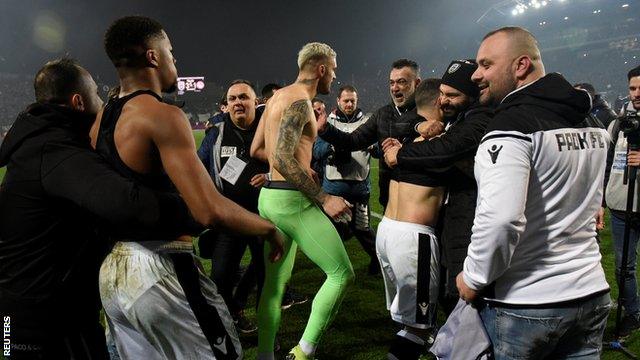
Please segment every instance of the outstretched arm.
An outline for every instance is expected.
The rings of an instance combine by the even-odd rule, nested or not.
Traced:
[[[212,180],[197,155],[194,141],[188,121],[180,109],[165,109],[155,113],[156,119],[160,116],[164,121],[156,122],[148,130],[159,152],[164,169],[184,199],[196,220],[209,227],[219,225],[242,234],[250,235],[265,236],[276,248],[281,247],[281,239],[273,224],[250,212],[220,194],[215,187]]]
[[[322,189],[309,175],[295,157],[295,151],[298,146],[305,125],[311,120],[311,101],[303,99],[293,102],[289,108],[284,112],[280,125],[279,133],[275,151],[272,155],[271,163],[276,170],[284,176],[286,180],[295,186],[308,197],[322,207],[329,216],[337,220],[344,214],[350,215],[348,204],[344,199],[325,193]]]
[[[265,141],[264,132],[265,124],[266,120],[261,119],[258,124],[250,149],[250,156],[261,161],[266,162],[268,161],[265,147]]]

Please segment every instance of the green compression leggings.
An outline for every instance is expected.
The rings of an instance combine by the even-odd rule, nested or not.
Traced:
[[[327,277],[313,300],[310,316],[302,338],[309,343],[316,344],[335,316],[345,293],[346,287],[354,280],[354,272],[348,256],[338,233],[326,215],[304,195],[300,191],[262,188],[260,193],[258,207],[261,216],[271,221],[286,235],[283,258],[276,263],[272,263],[265,257],[266,276],[258,307],[258,353],[273,353],[274,342],[281,318],[281,303],[285,286],[291,275],[298,245],[306,256],[324,271]],[[265,256],[269,254],[268,244],[265,244]]]

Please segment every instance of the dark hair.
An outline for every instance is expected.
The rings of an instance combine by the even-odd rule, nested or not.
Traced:
[[[82,79],[84,69],[79,64],[76,60],[69,58],[60,58],[46,63],[37,73],[34,80],[34,86],[36,101],[40,103],[68,104],[70,98],[73,94],[81,92],[84,85]]]
[[[236,79],[231,82],[227,88],[225,95],[225,100],[229,90],[233,85],[242,84],[248,85],[254,93],[255,95],[255,92],[253,84],[248,80],[242,79]]]
[[[225,92],[222,96],[220,100],[219,101],[219,105],[222,106],[222,105],[226,106],[228,105],[227,98],[227,92]]]
[[[322,99],[315,97],[314,97],[311,102],[313,103],[311,104],[317,103],[315,102],[319,102],[326,105],[324,101]]]
[[[572,86],[575,88],[579,88],[585,90],[590,94],[592,98],[595,97],[596,93],[596,91],[593,85],[585,82],[586,83],[577,83]]]
[[[282,88],[283,87],[278,84],[274,83],[269,83],[264,86],[261,91],[261,96],[264,98],[269,98],[273,95],[274,91]]]
[[[408,67],[412,69],[416,75],[417,76],[421,75],[420,74],[420,68],[416,61],[402,58],[404,59],[399,59],[393,62],[392,64],[392,68],[395,69],[401,69],[405,67]]]
[[[344,91],[345,91],[357,93],[357,89],[354,86],[350,85],[344,85],[340,87],[338,91],[338,97],[339,99]]]
[[[631,79],[631,78],[640,76],[640,66],[637,66],[629,71],[627,76],[629,82]]]
[[[163,29],[161,24],[157,21],[147,17],[139,16],[127,16],[114,21],[107,30],[104,37],[104,45],[106,53],[116,67],[137,67],[146,65],[146,61],[143,57],[147,49],[149,40],[153,38],[161,38]]]
[[[440,91],[441,79],[435,78],[428,78],[420,82],[416,88],[414,95],[417,108],[421,108],[433,105],[438,97],[440,96]]]

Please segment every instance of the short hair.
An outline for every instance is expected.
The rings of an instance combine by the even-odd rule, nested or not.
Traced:
[[[282,86],[278,84],[274,83],[268,83],[262,88],[261,92],[261,96],[264,98],[268,98],[272,97],[275,91],[282,88]]]
[[[354,86],[350,85],[344,85],[340,87],[338,91],[338,97],[339,99],[344,91],[345,91],[357,93],[358,92],[356,88]]]
[[[409,59],[403,58],[404,59],[399,59],[394,61],[392,64],[392,68],[395,69],[401,69],[405,67],[410,67],[417,77],[421,76],[420,75],[420,68],[417,62],[414,61]]]
[[[255,93],[254,87],[252,83],[248,80],[242,79],[236,79],[231,82],[227,88],[227,90],[225,94],[225,98],[228,93],[229,89],[233,86],[239,84],[244,84],[249,86],[251,90]]]
[[[504,33],[510,37],[508,38],[515,40],[513,43],[518,45],[511,47],[512,51],[530,56],[532,60],[541,60],[541,56],[537,40],[533,34],[524,28],[515,26],[507,26],[491,31],[484,36],[483,41],[490,37],[499,33]]]
[[[68,104],[70,98],[73,94],[78,93],[82,90],[84,85],[82,77],[85,71],[76,60],[69,58],[61,58],[47,62],[37,73],[34,80],[34,86],[36,101],[40,103]]]
[[[318,61],[325,60],[336,57],[337,55],[335,51],[328,45],[323,43],[317,42],[306,43],[299,52],[297,62],[299,69],[302,70],[307,64],[314,63]]]
[[[324,101],[322,99],[315,97],[314,97],[311,102],[312,102],[312,104],[316,103],[317,102],[321,102],[319,103],[324,104],[326,105]]]
[[[416,107],[419,108],[427,107],[433,105],[440,95],[440,86],[442,82],[440,78],[429,78],[421,81],[417,86],[414,94],[415,98]]]
[[[640,66],[637,66],[629,71],[627,75],[629,82],[631,79],[631,78],[640,76]]]
[[[163,37],[163,27],[158,21],[144,16],[127,16],[114,21],[107,30],[104,37],[104,48],[109,58],[116,67],[138,67],[143,66],[142,57],[147,49],[149,40]]]
[[[225,93],[224,93],[219,101],[219,106],[223,106],[222,105],[226,106],[228,105],[227,98],[227,93],[225,90]]]
[[[586,83],[577,83],[572,86],[575,88],[579,88],[585,90],[593,97],[596,95],[596,91],[593,85],[585,82]]]

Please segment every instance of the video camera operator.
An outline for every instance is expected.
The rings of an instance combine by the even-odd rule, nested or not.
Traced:
[[[620,277],[624,244],[624,232],[626,223],[625,214],[627,199],[627,185],[625,181],[628,166],[640,167],[640,118],[637,113],[640,109],[640,65],[628,72],[629,92],[629,102],[619,118],[610,123],[608,129],[612,143],[608,152],[605,179],[605,206],[610,209],[611,217],[612,235],[615,253],[616,271],[616,277]],[[624,309],[624,314],[620,328],[620,335],[624,337],[640,327],[640,300],[638,296],[636,274],[636,251],[640,238],[640,216],[638,206],[638,181],[635,185],[635,199],[633,207],[633,217],[629,224],[630,232],[626,270],[624,278],[624,292],[621,296],[621,303]],[[602,208],[598,217],[598,229],[602,229],[604,225],[604,208]]]

